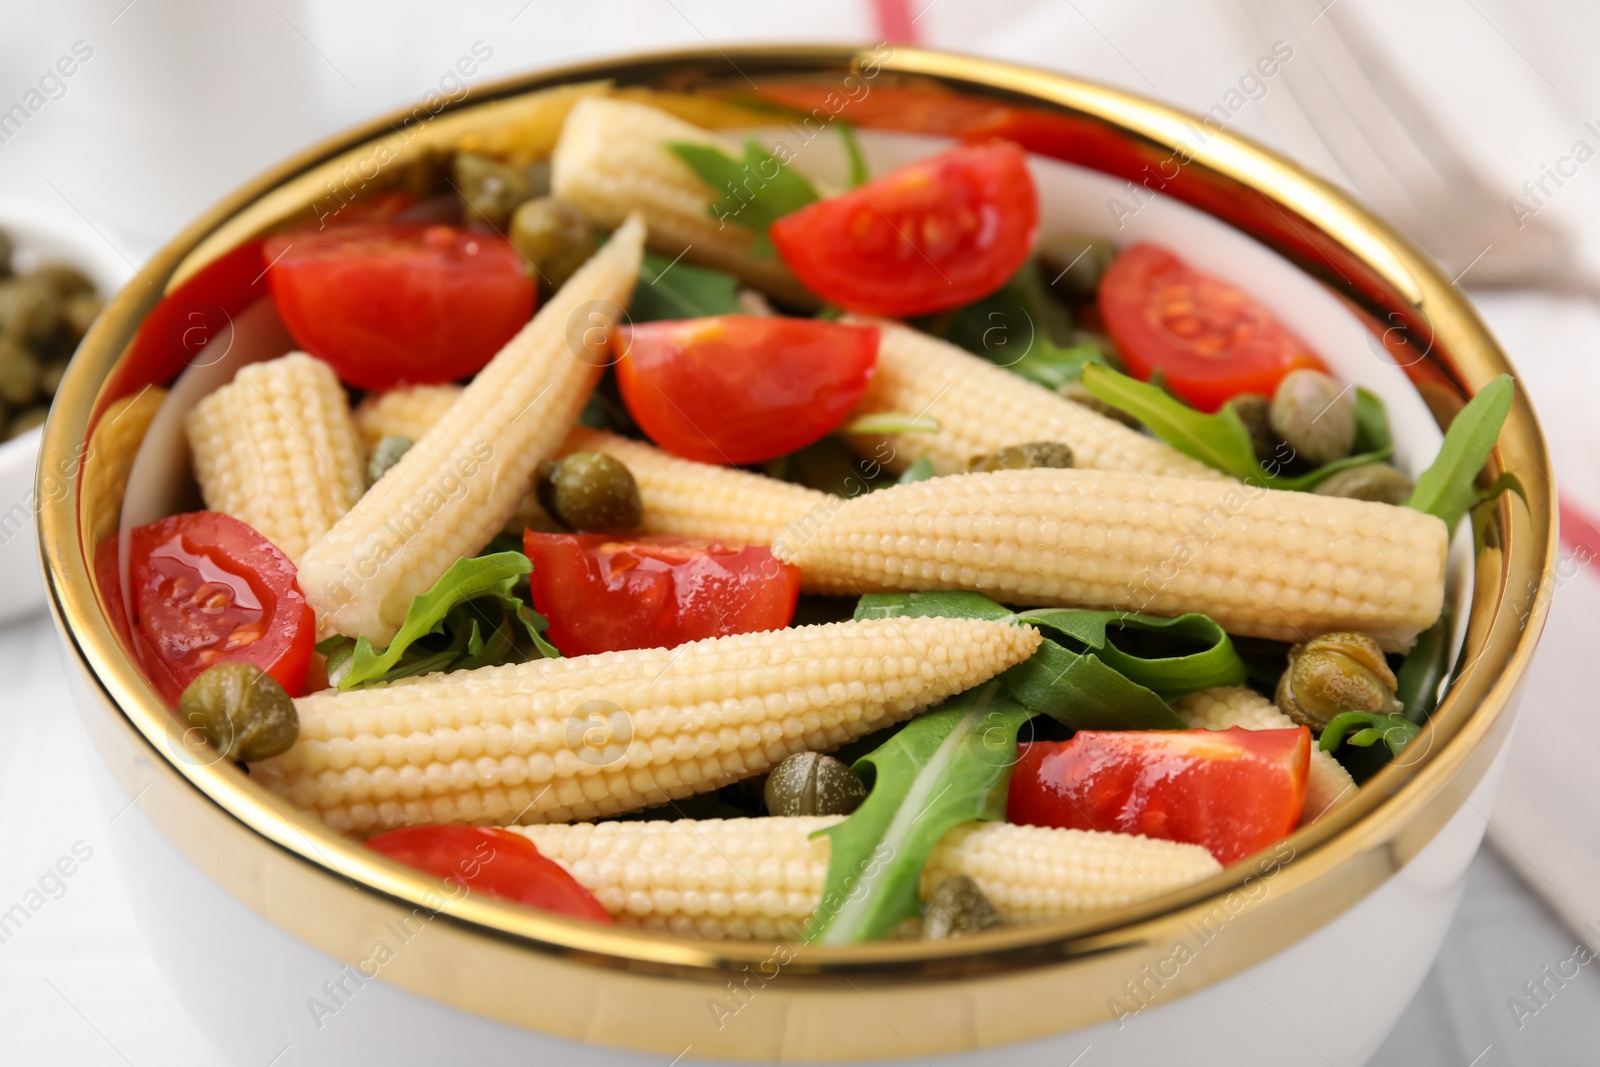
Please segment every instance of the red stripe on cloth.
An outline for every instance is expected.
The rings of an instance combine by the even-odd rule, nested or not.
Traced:
[[[881,39],[890,42],[912,44],[919,43],[918,31],[915,24],[916,18],[912,11],[911,0],[870,0],[876,30]]]
[[[1600,522],[1575,505],[1567,497],[1558,496],[1559,539],[1562,546],[1575,553],[1581,552],[1587,561],[1600,557]]]

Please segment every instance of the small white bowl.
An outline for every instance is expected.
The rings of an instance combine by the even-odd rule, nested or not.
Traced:
[[[0,591],[0,624],[42,610],[46,600],[37,543],[35,478],[41,433],[37,428],[0,445]],[[15,269],[21,273],[42,262],[66,262],[84,271],[94,282],[100,295],[108,298],[125,284],[136,269],[89,223],[71,210],[19,199],[0,199],[0,227],[16,241]]]

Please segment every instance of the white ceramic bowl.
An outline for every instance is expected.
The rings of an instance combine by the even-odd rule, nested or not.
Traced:
[[[45,592],[36,537],[35,471],[42,431],[35,430],[0,444],[0,591],[0,624],[44,608]],[[44,261],[66,262],[83,270],[94,282],[104,297],[123,287],[134,270],[92,226],[68,209],[13,199],[0,199],[0,227],[12,236],[17,247],[16,268],[22,272]]]
[[[773,958],[773,945],[689,942],[578,923],[476,895],[447,901],[433,882],[364,850],[262,791],[234,767],[193,763],[170,714],[141,677],[95,590],[86,535],[116,513],[146,516],[183,476],[176,422],[195,389],[174,389],[145,440],[124,500],[50,500],[41,512],[51,587],[76,698],[102,760],[113,850],[158,956],[193,1016],[231,1063],[565,1063],[635,1067],[716,1062],[921,1061],[955,1064],[1257,1064],[1356,1067],[1377,1047],[1431,964],[1483,831],[1517,697],[1546,607],[1535,595],[1554,560],[1553,496],[1538,427],[1524,397],[1516,400],[1493,464],[1522,477],[1528,504],[1501,504],[1476,561],[1459,543],[1450,593],[1461,610],[1462,667],[1410,758],[1388,765],[1343,809],[1290,837],[1276,852],[1161,898],[1105,916],[948,942],[810,949],[754,987],[749,972]],[[863,143],[877,168],[925,151],[954,115],[984,131],[1038,137],[1074,162],[1037,161],[1048,227],[1163,240],[1200,264],[1247,286],[1315,344],[1340,372],[1388,401],[1404,463],[1425,463],[1440,439],[1428,408],[1480,387],[1509,367],[1458,292],[1403,241],[1330,188],[1261,150],[1220,133],[1193,146],[1183,115],[1093,85],[982,61],[909,50],[751,49],[733,52],[739,72],[765,85],[789,76],[831,78],[874,62],[877,96],[926,81],[971,96],[940,106],[918,135],[865,128],[928,116],[911,97],[858,109]],[[601,78],[678,90],[744,88],[720,50],[577,67],[494,87],[416,130],[390,157],[400,161],[517,123],[518,136],[538,140],[554,125],[543,89]],[[329,180],[375,155],[367,140],[400,128],[403,116],[306,153],[219,206],[145,268],[164,285],[270,227],[304,217]],[[143,385],[122,356],[151,299],[125,290],[87,340],[44,439],[46,463],[74,453],[107,403]],[[1109,199],[1136,196],[1129,179],[1174,160],[1163,196],[1138,196],[1132,218],[1106,211]],[[239,359],[270,353],[270,323],[247,331],[238,319]],[[1417,362],[1402,374],[1378,337],[1404,332]],[[745,991],[735,1019],[707,1010],[736,980]],[[838,166],[837,142],[823,137],[803,168]],[[166,383],[187,360],[151,372]]]

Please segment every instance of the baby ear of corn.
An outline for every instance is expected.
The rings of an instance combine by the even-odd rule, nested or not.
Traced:
[[[1174,709],[1189,727],[1195,729],[1223,730],[1236,727],[1253,730],[1295,729],[1297,725],[1271,701],[1247,687],[1238,686],[1206,689],[1182,697],[1173,704]],[[1358,787],[1349,773],[1331,753],[1313,746],[1306,799],[1300,825],[1305,825],[1334,810],[1354,797]]]
[[[821,901],[826,882],[831,840],[812,834],[839,821],[839,817],[768,817],[724,820],[633,821],[516,828],[593,893],[620,924],[698,938],[798,938]],[[1119,907],[1210,876],[1221,867],[1203,847],[1127,835],[994,823],[966,823],[946,833],[924,870],[919,888],[925,901],[949,878],[963,873],[974,880],[1008,923],[1020,925],[1068,918]]]
[[[948,476],[890,488],[842,502],[827,515],[788,528],[772,551],[817,580],[849,581],[861,592],[968,588],[1012,604],[1132,610],[1170,617],[1193,611],[1209,615],[1230,633],[1293,641],[1343,629],[1370,634],[1387,651],[1406,651],[1439,616],[1443,601],[1447,535],[1442,520],[1410,508],[1221,482],[1149,477],[1137,473],[1068,469],[1034,469]]]
[[[464,386],[447,382],[443,384],[410,386],[367,395],[356,408],[353,418],[357,430],[369,451],[385,437],[398,436],[417,441],[442,418],[464,391]]]
[[[301,352],[242,367],[231,381],[204,398],[189,413],[184,423],[205,507],[233,516],[255,529],[298,564],[309,545],[324,535],[358,500],[366,486],[363,459],[344,390],[330,366]]]
[[[252,776],[339,830],[368,834],[429,823],[509,824],[594,818],[665,803],[761,773],[796,751],[832,749],[981,683],[1032,654],[1040,639],[1033,629],[982,620],[896,618],[829,624],[708,639],[672,649],[648,649],[532,662],[444,674],[348,692],[322,691],[296,700],[300,737],[288,753],[251,766]]]
[[[1230,478],[1161,442],[936,337],[891,321],[849,316],[844,321],[879,327],[880,342],[875,373],[855,413],[859,415],[894,412],[926,414],[939,420],[938,433],[907,433],[884,435],[850,435],[848,441],[864,455],[892,457],[884,464],[897,473],[919,459],[928,458],[938,474],[966,473],[971,459],[1028,441],[1059,441],[1071,447],[1076,467],[1220,481]]]
[[[366,636],[381,647],[393,637],[414,597],[428,589],[459,558],[477,553],[505,524],[530,486],[537,463],[551,455],[576,421],[606,362],[604,338],[631,296],[641,261],[645,226],[634,216],[567,282],[475,377],[436,425],[335,526],[304,553],[299,574],[302,589],[321,622],[342,634]]]
[[[577,206],[597,227],[615,227],[629,212],[639,212],[648,224],[651,246],[664,254],[734,273],[753,285],[802,306],[815,306],[816,298],[802,287],[777,256],[757,258],[749,254],[756,235],[746,226],[712,216],[709,205],[726,191],[710,188],[666,146],[672,141],[716,146],[736,159],[743,157],[740,147],[654,107],[615,98],[591,97],[580,101],[568,115],[552,157],[552,192],[558,198]]]

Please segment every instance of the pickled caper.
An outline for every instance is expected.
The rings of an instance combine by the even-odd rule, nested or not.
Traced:
[[[1105,238],[1075,235],[1047,238],[1039,243],[1038,254],[1046,279],[1053,290],[1072,300],[1087,300],[1094,296],[1102,276],[1116,254],[1115,246]]]
[[[814,752],[803,752],[785,758],[770,772],[764,791],[765,804],[769,815],[780,816],[845,815],[852,812],[866,799],[868,791],[861,779],[846,765],[833,757]]]
[[[1250,434],[1252,449],[1258,462],[1273,459],[1278,440],[1272,429],[1270,415],[1271,401],[1259,394],[1243,393],[1233,397],[1227,403],[1239,416]]]
[[[60,262],[50,262],[41,265],[32,271],[29,277],[47,286],[63,299],[82,294],[93,294],[95,287],[93,282],[83,271],[72,265]]]
[[[1070,447],[1063,443],[1052,441],[1039,441],[1004,447],[996,452],[974,458],[969,465],[969,472],[985,472],[1041,468],[1069,468],[1073,466],[1073,455]]]
[[[91,292],[75,294],[65,299],[62,306],[62,325],[73,343],[81,340],[103,308],[104,302],[95,294]]]
[[[10,440],[40,426],[45,422],[48,415],[48,408],[41,406],[36,406],[24,410],[11,417],[6,425],[5,434],[5,439]]]
[[[1354,444],[1356,428],[1354,390],[1341,386],[1335,379],[1319,371],[1303,368],[1291,372],[1279,384],[1270,407],[1270,422],[1273,432],[1294,449],[1299,458],[1314,467],[1350,456]]]
[[[637,483],[626,466],[611,456],[598,452],[575,452],[557,461],[546,461],[539,466],[536,496],[552,517],[571,529],[604,532],[624,532],[637,526],[642,519],[642,503]]]
[[[37,356],[28,348],[10,336],[0,337],[0,400],[13,410],[24,408],[32,404],[39,397],[41,381],[41,367]]]
[[[505,164],[487,156],[469,152],[456,154],[453,164],[453,181],[460,195],[466,221],[486,223],[499,231],[504,231],[514,211],[533,196],[526,174],[519,168]]]
[[[178,718],[199,731],[223,759],[251,761],[266,759],[286,751],[297,739],[299,727],[295,705],[282,686],[270,675],[247,663],[220,663],[207,668],[190,683],[179,699]]]
[[[41,342],[49,340],[59,328],[62,312],[62,300],[52,287],[32,275],[0,282],[0,331],[28,342]]]
[[[53,398],[66,371],[68,364],[68,359],[54,359],[43,365],[40,377],[40,389],[43,394]]]
[[[944,881],[926,903],[923,920],[923,937],[932,940],[958,938],[998,927],[1003,924],[999,912],[972,878],[958,873]]]
[[[1063,384],[1058,390],[1061,395],[1078,405],[1087,408],[1135,429],[1142,428],[1138,419],[1126,412],[1112,406],[1094,395],[1079,380]]]
[[[535,268],[543,290],[557,290],[594,252],[596,244],[592,228],[574,206],[550,197],[542,197],[524,202],[511,217],[509,238],[516,249]]]
[[[368,486],[374,484],[406,454],[414,444],[413,439],[400,435],[392,435],[383,437],[374,448],[367,467]]]
[[[1316,485],[1314,492],[1318,494],[1399,505],[1403,505],[1410,499],[1415,487],[1411,478],[1391,464],[1377,462],[1354,467],[1335,473]]]
[[[1338,714],[1353,711],[1392,714],[1402,710],[1396,700],[1397,680],[1376,641],[1367,634],[1340,632],[1320,636],[1293,647],[1288,654],[1288,667],[1280,678],[1275,697],[1280,709],[1298,723],[1319,731]]]
[[[12,263],[14,252],[14,241],[8,232],[0,229],[0,279],[9,277],[12,272]]]

